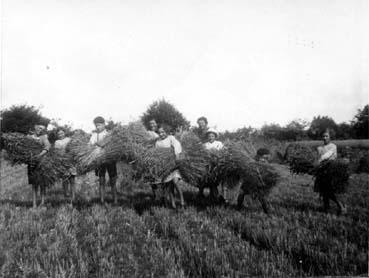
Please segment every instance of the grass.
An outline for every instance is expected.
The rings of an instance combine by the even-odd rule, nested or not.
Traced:
[[[276,276],[365,275],[368,270],[368,242],[369,194],[368,175],[352,175],[349,190],[342,198],[349,209],[345,216],[336,216],[333,206],[330,215],[320,212],[320,198],[312,191],[311,180],[308,176],[290,177],[288,170],[283,166],[277,166],[283,178],[273,190],[269,198],[272,212],[267,216],[256,201],[246,198],[244,210],[238,211],[231,207],[211,206],[196,199],[196,190],[185,185],[184,190],[188,208],[181,210],[170,210],[150,200],[150,186],[130,181],[127,172],[120,172],[120,205],[115,207],[108,204],[104,206],[97,203],[97,182],[93,174],[78,179],[77,194],[78,200],[73,208],[63,197],[61,187],[57,186],[49,192],[46,208],[31,209],[31,189],[27,187],[3,188],[0,203],[0,277],[215,277]]]

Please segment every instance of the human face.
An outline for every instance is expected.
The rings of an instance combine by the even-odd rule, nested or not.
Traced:
[[[157,124],[155,120],[151,120],[149,123],[149,129],[152,131],[157,131]]]
[[[217,136],[213,133],[208,133],[208,140],[211,144],[212,143],[215,141],[216,137]]]
[[[207,126],[206,122],[203,120],[199,120],[198,123],[199,128],[201,129],[205,129]]]
[[[105,130],[105,124],[101,123],[96,123],[95,126],[98,133],[99,133]]]
[[[65,132],[63,130],[59,130],[57,134],[59,139],[64,139],[65,137]]]
[[[324,132],[323,137],[324,144],[328,144],[330,141],[330,137],[329,133],[325,133]]]
[[[35,128],[35,132],[37,136],[41,135],[42,132],[44,128],[42,127],[44,126],[39,125],[35,125],[34,130]]]
[[[167,137],[167,133],[166,132],[163,128],[159,128],[158,131],[159,135],[161,139],[165,139]]]

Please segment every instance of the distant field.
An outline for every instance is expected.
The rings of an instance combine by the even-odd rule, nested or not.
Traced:
[[[363,275],[368,273],[368,256],[369,187],[367,174],[351,175],[349,192],[342,197],[348,207],[347,215],[337,217],[334,205],[330,215],[320,212],[319,196],[312,190],[312,179],[307,176],[290,177],[288,169],[284,166],[277,166],[283,178],[269,197],[272,207],[270,215],[264,214],[258,203],[250,199],[246,200],[244,211],[238,211],[233,208],[211,207],[196,200],[196,189],[184,187],[187,209],[175,211],[151,202],[149,186],[131,182],[120,173],[120,204],[117,208],[110,205],[102,206],[97,203],[97,183],[93,174],[78,179],[78,202],[73,208],[64,199],[60,186],[56,186],[48,192],[47,208],[31,210],[31,186],[3,184],[0,205],[0,277],[219,277],[272,276]]]

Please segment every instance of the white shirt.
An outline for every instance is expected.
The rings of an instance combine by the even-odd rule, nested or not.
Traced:
[[[160,148],[173,148],[176,156],[182,152],[182,148],[180,143],[174,136],[170,135],[163,139],[164,140],[159,139],[155,144],[155,147]]]
[[[93,132],[89,141],[89,144],[94,145],[101,142],[105,137],[108,133],[106,130],[103,130],[103,131],[99,133],[95,132]]]
[[[63,139],[56,140],[54,146],[56,149],[64,151],[68,143],[70,142],[71,138],[67,137],[66,137]]]
[[[319,161],[328,160],[335,160],[337,157],[337,148],[335,144],[331,143],[329,143],[329,144],[321,146],[318,147],[318,151],[319,157],[320,155]]]
[[[218,141],[215,140],[215,141],[211,143],[212,142],[206,142],[204,145],[205,149],[208,150],[221,150],[224,146],[222,142]]]

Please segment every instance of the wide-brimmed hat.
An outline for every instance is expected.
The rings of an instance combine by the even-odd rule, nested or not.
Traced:
[[[210,128],[206,131],[206,135],[207,137],[209,133],[212,133],[216,136],[214,137],[218,137],[218,133],[214,128]]]

